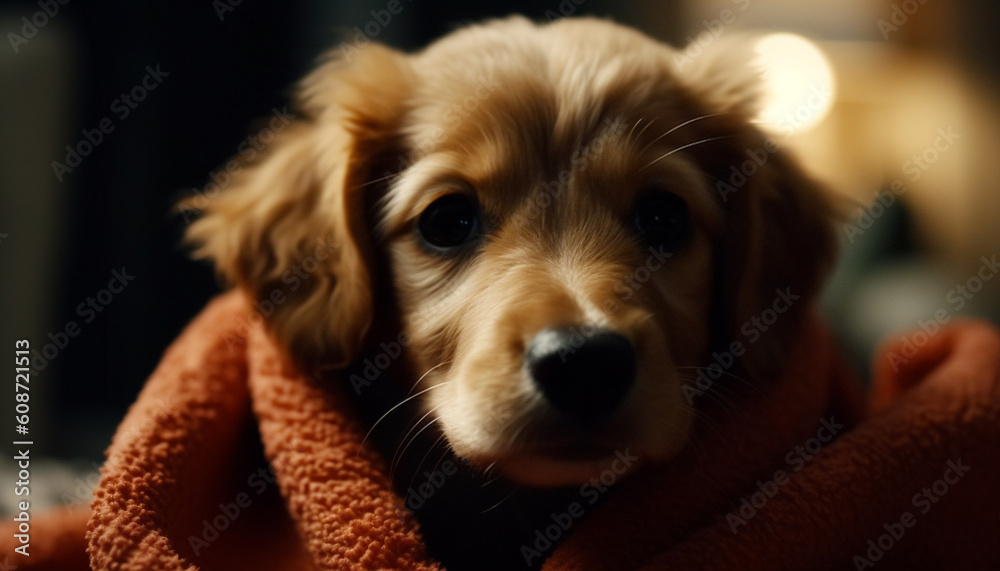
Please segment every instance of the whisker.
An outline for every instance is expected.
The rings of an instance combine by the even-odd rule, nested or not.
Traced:
[[[423,373],[413,385],[407,394],[410,395],[419,383],[425,378],[433,371],[440,367],[450,363],[453,361],[445,361],[428,369],[427,371]]]
[[[706,175],[710,178],[711,178],[717,182],[723,183],[726,184],[724,183],[728,182],[713,175],[706,173]]]
[[[637,325],[643,323],[648,320],[655,317],[655,313],[651,312],[649,312],[644,316],[637,321],[636,323]]]
[[[516,416],[513,414],[506,419],[506,424],[515,428],[510,434],[508,440],[511,444],[515,443],[524,430],[530,426],[529,418],[532,417],[530,413],[522,411],[522,414]]]
[[[488,480],[479,486],[483,488],[491,484],[501,478],[500,474],[490,476],[491,471],[496,467],[498,461],[494,461],[487,466],[483,471],[484,478],[488,478]]]
[[[490,485],[499,480],[502,477],[499,475],[496,475],[492,476],[486,481],[480,485],[480,488],[485,488]]]
[[[431,472],[432,473],[436,472],[438,468],[446,457],[447,457],[450,451],[450,448],[444,448],[441,455],[432,467]],[[435,443],[435,445],[439,444],[443,438],[439,438]]]
[[[406,442],[420,424],[438,408],[445,403],[441,403],[427,411],[427,412],[414,422],[409,430],[399,442]],[[400,460],[395,453],[389,465],[394,466],[397,464],[397,458]],[[405,447],[403,449],[405,452]]]
[[[647,131],[646,130],[653,126],[653,124],[656,120],[656,117],[654,117],[648,121],[650,122],[645,124],[647,125],[641,129],[636,137],[637,139],[641,139],[643,134]]]
[[[712,392],[705,392],[705,397],[717,403],[725,409],[727,413],[732,414],[740,410],[736,402],[730,398],[724,395],[711,393]]]
[[[358,187],[363,187],[378,183],[399,176],[400,173],[392,173],[385,176],[363,183]]]
[[[723,393],[721,387],[714,386],[701,392],[700,395],[704,395],[708,398],[717,403],[730,413],[739,409],[738,403]],[[681,375],[682,379],[686,382],[692,384],[696,384],[697,377],[693,376]],[[716,392],[712,392],[712,388],[716,388]]]
[[[655,159],[643,167],[640,171],[651,166],[657,162],[678,152],[698,145],[722,139],[735,138],[735,135],[723,135],[725,136],[720,136],[703,139],[695,142],[686,144],[674,149],[671,151]]]
[[[516,489],[512,491],[498,502],[492,506],[479,513],[484,514],[498,507],[508,499],[514,495],[518,491]]]
[[[697,437],[689,438],[689,443],[690,443],[695,453],[698,464],[703,464],[704,460],[702,446]]]
[[[444,385],[448,382],[443,382],[432,386],[406,398],[392,407],[387,411],[375,422],[367,433],[359,447],[358,454],[359,454],[370,436],[377,426],[391,413],[405,404],[409,401],[414,399],[429,391]]]
[[[414,483],[419,475],[420,469],[431,453],[436,448],[445,440],[445,435],[442,433],[431,445],[421,460],[415,468],[408,487],[413,487]],[[435,469],[431,471],[432,475],[437,468],[437,466],[447,455],[450,450],[446,447],[442,450],[442,454],[435,465]]]
[[[705,412],[697,408],[689,405],[684,405],[684,407],[692,412],[698,420],[713,430],[717,432],[720,430],[719,425],[713,417]]]
[[[762,396],[764,394],[757,385],[734,373],[722,369],[720,373],[749,387]],[[677,367],[677,369],[692,369],[696,371],[701,370],[707,372],[709,371],[709,367],[689,366],[687,367]],[[712,387],[716,386],[714,382]]]
[[[640,155],[645,152],[657,142],[681,128],[697,121],[709,118],[730,114],[732,113],[722,112],[723,113],[706,114],[683,122],[675,126],[651,141],[640,151]]]
[[[425,424],[413,437],[409,442],[394,454],[394,458],[398,457],[401,460],[407,449],[416,441],[420,434],[432,426],[438,421],[436,417]],[[390,465],[390,479],[394,479],[395,469],[398,466]]]
[[[639,118],[633,126],[628,134],[625,139],[625,143],[630,143],[637,127],[642,123],[643,119]],[[652,118],[649,123],[652,124]],[[643,132],[646,131],[644,127]],[[641,136],[642,132],[638,135]],[[646,128],[648,128],[648,124]]]

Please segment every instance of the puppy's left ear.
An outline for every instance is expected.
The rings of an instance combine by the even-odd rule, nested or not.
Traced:
[[[357,356],[372,322],[374,254],[366,211],[377,185],[369,184],[380,176],[394,143],[403,102],[410,89],[408,64],[404,55],[373,44],[349,60],[332,58],[304,81],[298,102],[303,115],[279,131],[254,163],[234,176],[229,187],[203,205],[204,197],[194,196],[180,205],[181,209],[200,209],[204,214],[188,228],[185,239],[196,247],[195,256],[212,260],[225,280],[244,290],[267,321],[268,330],[298,365],[309,371],[344,367]]]
[[[801,326],[805,313],[812,309],[835,258],[837,249],[834,224],[837,215],[826,189],[807,175],[785,151],[779,149],[766,155],[766,161],[754,175],[748,177],[744,186],[728,194],[724,206],[728,223],[719,262],[720,290],[725,298],[719,305],[728,309],[729,338],[741,341],[746,351],[740,361],[743,372],[751,378],[764,379],[778,375]],[[774,138],[758,137],[755,146],[746,146],[760,157],[776,144]]]
[[[752,37],[738,36],[729,40],[722,37],[677,72],[703,113],[711,118],[699,123],[701,138],[719,140],[691,148],[709,174],[725,213],[726,225],[717,245],[717,264],[713,327],[715,348],[725,352],[733,341],[741,342],[747,353],[738,359],[741,374],[760,381],[779,374],[806,312],[813,305],[837,252],[834,222],[841,214],[828,190],[805,173],[788,150],[783,147],[784,137],[767,135],[753,125],[761,103],[762,69],[756,64]]]
[[[716,268],[712,323],[713,351],[727,353],[734,342],[739,342],[745,352],[737,359],[734,373],[753,382],[764,382],[780,375],[806,315],[813,307],[836,256],[837,244],[834,223],[840,214],[826,188],[806,174],[776,140],[743,123],[716,131],[734,137],[698,147],[699,162],[705,165],[711,177],[709,184],[716,190],[724,212],[724,226],[716,239]],[[745,169],[752,174],[742,175],[743,165],[753,165]],[[734,171],[740,175],[733,184]]]

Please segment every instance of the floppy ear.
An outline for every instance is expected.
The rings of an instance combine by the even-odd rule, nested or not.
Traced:
[[[731,352],[732,343],[739,342],[745,352],[734,361],[738,364],[737,374],[754,381],[765,381],[779,374],[806,314],[812,307],[836,255],[837,245],[834,224],[840,213],[826,189],[806,174],[776,138],[768,137],[737,117],[728,116],[705,122],[706,138],[721,137],[718,141],[695,147],[698,160],[706,169],[723,210],[725,223],[715,239],[716,264],[712,322],[712,349],[721,353]]]
[[[725,213],[726,225],[717,245],[716,284],[713,323],[713,346],[720,351],[728,351],[731,343],[739,340],[746,352],[738,360],[741,373],[752,379],[763,380],[781,373],[781,364],[801,325],[803,314],[810,308],[835,257],[837,246],[834,223],[839,214],[827,190],[803,172],[778,136],[767,136],[751,124],[762,98],[762,68],[754,62],[753,37],[741,36],[717,40],[702,54],[693,58],[676,73],[705,114],[712,118],[699,123],[702,137],[713,142],[691,148],[708,171]]]
[[[764,380],[778,374],[803,320],[804,314],[811,309],[836,255],[837,245],[834,230],[835,213],[823,188],[803,172],[784,150],[766,153],[775,140],[761,137],[758,142],[757,158],[766,157],[756,173],[747,177],[743,187],[727,195],[725,206],[727,227],[717,273],[720,279],[721,306],[728,308],[730,340],[741,340],[746,352],[740,359],[742,369],[750,378]]]
[[[201,209],[204,214],[187,229],[186,241],[196,247],[195,257],[211,259],[224,279],[246,291],[255,305],[247,311],[262,313],[272,334],[298,365],[311,372],[330,367],[342,368],[356,357],[371,325],[373,306],[373,247],[369,235],[365,194],[382,157],[392,145],[402,103],[409,89],[405,56],[373,44],[348,62],[333,57],[303,82],[298,102],[302,115],[277,134],[257,160],[234,176],[231,185],[206,203],[205,196],[195,196],[181,203],[180,209]]]

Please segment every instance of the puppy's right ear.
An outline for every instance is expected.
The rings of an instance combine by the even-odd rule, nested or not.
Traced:
[[[374,189],[369,183],[382,175],[379,167],[394,143],[403,103],[411,88],[411,75],[405,55],[373,44],[352,58],[352,63],[333,57],[304,81],[297,104],[303,114],[280,131],[251,165],[234,176],[230,185],[215,197],[193,196],[179,205],[182,210],[199,209],[204,214],[187,229],[185,240],[195,247],[195,257],[213,260],[219,273],[230,283],[244,290],[266,319],[268,330],[299,366],[308,371],[344,367],[357,356],[371,324],[373,305],[373,250],[366,215],[366,193]]]

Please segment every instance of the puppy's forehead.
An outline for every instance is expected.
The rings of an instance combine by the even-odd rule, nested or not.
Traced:
[[[515,187],[541,175],[541,171],[548,162],[554,122],[558,107],[551,86],[541,77],[515,73],[508,69],[490,66],[478,70],[472,69],[470,75],[445,84],[431,81],[424,82],[414,98],[416,102],[407,131],[408,146],[420,157],[430,155],[460,157],[462,165],[456,165],[474,187],[483,188],[502,182],[508,187]],[[499,175],[512,180],[494,180]]]
[[[598,20],[565,20],[540,27],[524,19],[516,18],[463,29],[442,39],[414,58],[413,66],[419,77],[414,118],[417,123],[446,123],[450,127],[482,128],[484,123],[474,119],[493,118],[502,133],[510,132],[509,120],[519,124],[530,116],[535,125],[522,125],[521,133],[532,136],[530,142],[540,142],[539,134],[559,148],[596,128],[603,116],[617,108],[636,110],[651,99],[659,99],[663,107],[669,107],[677,82],[673,79],[672,50],[633,30]]]
[[[649,138],[640,135],[653,121],[659,123],[647,135],[663,131],[700,112],[689,105],[670,68],[670,49],[624,27],[609,33],[608,22],[577,21],[540,27],[520,19],[464,30],[443,39],[413,58],[418,77],[402,132],[412,160],[408,183],[390,201],[399,215],[427,204],[434,196],[414,200],[413,194],[448,179],[468,181],[488,209],[509,213],[543,185],[584,173],[590,185],[620,188],[648,162]],[[626,201],[625,193],[610,194]]]

